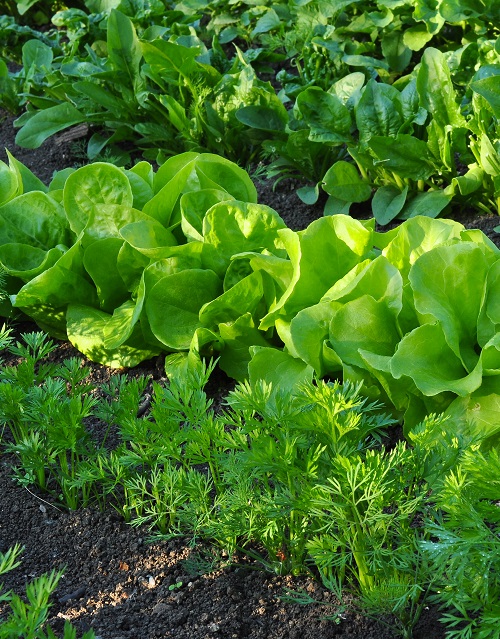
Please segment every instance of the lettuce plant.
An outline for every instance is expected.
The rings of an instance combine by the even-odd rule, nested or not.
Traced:
[[[68,338],[92,359],[114,366],[133,365],[163,350],[178,351],[208,347],[219,340],[216,330],[221,323],[232,347],[225,352],[224,367],[237,373],[245,345],[269,343],[256,330],[253,315],[263,314],[266,283],[258,273],[241,278],[241,270],[229,269],[233,253],[242,251],[265,250],[284,255],[275,232],[285,224],[272,209],[255,204],[256,190],[246,173],[233,164],[216,156],[192,154],[181,155],[165,163],[155,176],[149,163],[141,163],[129,172],[101,163],[57,175],[48,190],[17,164],[2,167],[7,176],[2,217],[1,262],[16,291],[10,301],[55,336]],[[192,288],[191,296],[185,297],[186,285]],[[38,219],[34,228],[32,223],[34,210]],[[239,318],[240,322],[236,331],[231,325]]]
[[[280,233],[290,257],[292,268],[286,288],[261,321],[261,330],[274,326],[284,343],[288,356],[280,353],[282,384],[287,384],[287,369],[291,377],[297,373],[300,359],[304,362],[302,375],[343,375],[344,379],[364,381],[366,392],[391,403],[404,418],[408,430],[428,413],[446,410],[464,428],[467,421],[473,420],[476,429],[494,438],[498,433],[493,409],[498,398],[495,370],[497,336],[493,303],[499,251],[481,232],[466,230],[456,222],[415,217],[387,234],[372,233],[370,224],[363,224],[343,215],[314,221],[307,230],[296,233],[287,230]],[[249,377],[279,380],[265,365],[272,352],[254,347],[249,369]],[[271,274],[271,263],[255,255],[255,265]]]
[[[275,211],[256,202],[256,190],[246,173],[231,162],[208,154],[187,153],[171,158],[155,173],[145,161],[128,171],[101,162],[56,175],[48,190],[17,160],[3,166],[3,204],[0,208],[0,264],[7,275],[12,307],[23,311],[55,336],[67,338],[88,357],[111,366],[130,366],[166,350],[166,369],[170,377],[200,365],[200,357],[218,356],[221,368],[238,380],[263,378],[282,388],[319,376],[331,375],[365,384],[366,392],[392,406],[409,430],[429,413],[447,411],[462,429],[473,418],[474,428],[495,438],[498,357],[495,300],[499,251],[480,231],[466,231],[460,223],[415,215],[390,233],[375,233],[371,222],[362,223],[344,215],[326,216],[299,233],[289,230]]]

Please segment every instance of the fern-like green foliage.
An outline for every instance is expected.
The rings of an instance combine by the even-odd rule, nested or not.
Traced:
[[[500,581],[500,509],[500,454],[470,429],[460,434],[450,431],[450,416],[428,415],[409,435],[410,444],[401,439],[384,446],[385,437],[395,423],[382,404],[365,398],[362,385],[310,379],[283,389],[254,376],[230,392],[223,407],[215,408],[205,389],[214,363],[182,368],[166,385],[140,377],[113,376],[97,398],[88,379],[89,370],[74,358],[57,365],[46,361],[55,346],[43,333],[27,334],[15,345],[8,328],[0,330],[0,344],[21,359],[16,366],[0,367],[0,426],[5,437],[4,449],[17,454],[16,480],[25,485],[34,485],[62,498],[70,509],[89,504],[113,506],[131,525],[146,525],[153,535],[165,538],[180,535],[207,539],[228,556],[240,549],[271,571],[281,574],[312,572],[337,594],[346,586],[357,593],[360,610],[371,616],[389,615],[392,628],[408,639],[430,597],[443,606],[443,619],[453,639],[498,637]],[[38,633],[46,621],[48,595],[57,585],[58,573],[51,573],[29,587],[28,604],[8,595],[12,609],[8,629],[28,617]],[[85,426],[90,415],[104,423],[106,432],[96,442]],[[19,548],[0,558],[0,570],[16,565]],[[50,628],[45,633],[26,636],[52,639]],[[30,605],[34,612],[23,614],[24,605]],[[67,639],[75,636],[69,626]]]
[[[0,602],[6,602],[10,608],[10,612],[5,619],[0,620],[0,639],[11,639],[15,637],[23,637],[23,639],[57,639],[50,626],[46,626],[50,605],[49,598],[55,590],[62,576],[63,572],[54,570],[31,581],[26,587],[25,598],[11,592],[2,592],[2,586],[0,586]],[[0,553],[0,576],[18,567],[22,563],[19,559],[23,549],[20,545],[16,544],[4,553]],[[76,639],[76,630],[69,622],[65,622],[62,639]],[[81,639],[94,639],[96,634],[90,629],[83,635]]]
[[[434,598],[444,609],[442,620],[448,628],[447,636],[451,639],[498,639],[500,635],[500,537],[500,454],[496,448],[486,451],[479,450],[477,445],[472,445],[463,454],[460,463],[448,472],[435,496],[437,503],[443,514],[439,521],[427,525],[433,540],[424,540],[421,545],[424,552],[430,559],[439,578]]]

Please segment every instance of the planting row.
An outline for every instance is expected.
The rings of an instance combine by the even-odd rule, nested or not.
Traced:
[[[204,366],[173,379],[168,388],[153,382],[151,403],[144,417],[143,395],[149,380],[113,376],[98,400],[87,378],[89,371],[74,358],[57,365],[44,360],[55,346],[40,333],[24,335],[25,343],[14,343],[5,329],[0,336],[0,346],[21,358],[19,365],[0,367],[0,419],[3,450],[17,455],[16,481],[50,492],[70,508],[111,505],[132,525],[147,524],[156,536],[186,535],[205,539],[231,554],[240,549],[278,574],[312,572],[341,597],[343,585],[355,590],[362,612],[392,617],[391,627],[408,638],[424,607],[433,601],[443,607],[443,622],[449,625],[449,637],[497,637],[499,621],[496,598],[500,566],[498,498],[499,453],[478,436],[457,436],[452,418],[430,416],[409,433],[410,446],[401,441],[390,451],[383,450],[382,441],[393,421],[380,404],[365,399],[357,385],[306,381],[290,391],[279,391],[261,380],[238,385],[227,399],[227,411],[215,415],[203,389],[211,369]],[[101,421],[103,428],[91,432],[85,427],[90,416]],[[111,450],[106,438],[111,429],[116,445]]]
[[[184,3],[176,7],[162,3],[120,3],[116,9],[88,0],[85,7],[59,11],[52,20],[59,30],[24,42],[20,59],[22,70],[10,73],[0,60],[0,104],[13,111],[26,110],[15,123],[20,127],[17,143],[35,149],[49,136],[84,122],[92,127],[87,149],[90,160],[107,151],[120,166],[130,161],[129,151],[142,150],[146,158],[159,160],[184,151],[213,151],[244,164],[265,159],[269,177],[304,177],[316,184],[298,191],[305,202],[315,202],[322,187],[330,196],[325,209],[329,213],[348,212],[352,204],[371,200],[372,212],[381,225],[419,213],[435,217],[450,207],[499,212],[500,189],[500,106],[500,40],[498,30],[498,8],[495,2],[469,3],[441,2],[433,9],[424,2],[289,2],[270,6],[241,3]],[[4,35],[24,41],[27,28],[4,16]]]
[[[17,160],[0,165],[3,189],[0,210],[0,265],[4,273],[2,312],[6,316],[21,311],[54,336],[69,339],[87,358],[113,367],[132,366],[165,350],[167,373],[173,377],[186,368],[198,368],[203,357],[217,357],[220,368],[236,380],[263,379],[284,390],[317,374],[363,383],[368,394],[390,405],[409,430],[429,413],[447,410],[465,430],[476,429],[493,439],[497,438],[500,358],[498,299],[500,251],[482,232],[467,230],[459,223],[416,216],[386,234],[374,232],[374,220],[360,222],[346,215],[323,216],[301,232],[289,230],[274,209],[256,203],[256,191],[247,174],[233,163],[211,154],[186,153],[169,159],[156,173],[146,161],[127,171],[102,162],[57,173],[47,189]]]

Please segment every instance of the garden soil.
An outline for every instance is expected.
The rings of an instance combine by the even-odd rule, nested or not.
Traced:
[[[46,496],[19,486],[12,480],[13,458],[3,454],[0,458],[0,553],[17,543],[24,546],[21,565],[1,578],[4,588],[23,594],[27,582],[53,569],[65,571],[53,596],[49,622],[60,637],[65,620],[71,620],[80,634],[91,627],[99,639],[237,639],[241,638],[258,639],[391,639],[397,635],[389,620],[371,620],[359,615],[353,602],[348,598],[341,602],[312,577],[286,577],[264,572],[259,565],[244,556],[230,557],[219,556],[212,548],[184,539],[151,539],[149,530],[128,526],[114,510],[85,509],[75,512],[67,512]],[[21,149],[14,144],[15,133],[10,116],[0,113],[0,159],[6,161],[5,146],[44,182],[49,182],[54,171],[75,164],[75,146],[71,141],[52,139],[36,150]],[[308,207],[294,193],[296,186],[289,181],[281,183],[274,191],[268,182],[258,182],[259,201],[276,209],[291,228],[300,230],[322,214],[322,206]],[[446,633],[439,621],[439,610],[426,608],[414,633],[415,639],[442,639]],[[207,391],[217,405],[232,387],[232,382],[220,372],[210,381]],[[495,242],[499,236],[493,231],[499,220],[494,215],[459,220],[467,226],[480,228]],[[164,381],[162,361],[160,356],[127,373],[146,375],[157,381]],[[117,372],[89,362],[91,378],[97,387]],[[289,590],[306,592],[316,602],[306,606],[281,599]],[[50,356],[57,361],[80,355],[70,344],[59,342],[58,349]],[[21,324],[15,329],[20,333],[37,329],[33,324]]]

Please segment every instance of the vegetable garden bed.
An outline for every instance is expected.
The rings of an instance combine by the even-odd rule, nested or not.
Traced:
[[[65,620],[70,620],[81,633],[92,627],[98,636],[111,639],[123,637],[251,637],[303,637],[364,636],[387,639],[398,635],[396,623],[389,615],[382,623],[363,616],[348,595],[342,603],[318,581],[309,577],[277,576],[264,572],[260,563],[241,553],[230,558],[203,542],[193,546],[192,540],[175,539],[151,542],[148,527],[132,528],[109,506],[103,513],[92,507],[68,513],[44,493],[15,485],[12,480],[12,468],[16,458],[4,455],[1,467],[2,499],[1,551],[5,551],[15,543],[25,546],[21,565],[3,578],[4,587],[21,593],[27,582],[53,569],[64,569],[64,576],[51,600],[50,623],[55,632],[61,632]],[[305,228],[321,210],[305,206],[286,182],[273,191],[271,182],[259,182],[259,199],[277,209],[292,228]],[[70,147],[60,147],[49,141],[41,149],[28,152],[15,148],[19,157],[36,171],[36,165],[46,168],[47,175],[72,163]],[[414,631],[414,637],[443,637],[445,630],[439,622],[440,611],[431,605],[426,607]],[[206,389],[217,407],[235,383],[219,371]],[[161,356],[130,371],[131,379],[143,374],[154,380],[166,380]],[[91,368],[90,383],[98,389],[117,372],[84,360]],[[461,220],[472,228],[480,227],[495,240],[498,235],[492,230],[498,219],[489,215]],[[49,357],[54,363],[81,356],[72,345],[62,342]],[[10,121],[6,118],[2,124],[2,135],[8,147],[13,148]],[[23,323],[15,327],[16,336],[34,329],[34,324]]]
[[[364,2],[213,2],[84,2],[54,13],[51,1],[6,1],[0,12],[0,105],[21,116],[0,115],[0,240],[0,311],[12,325],[0,331],[0,576],[0,637],[115,639],[142,637],[402,637],[499,638],[499,526],[500,288],[500,40],[497,2]],[[30,318],[55,339],[36,332]]]
[[[16,457],[3,455],[0,467],[0,553],[18,543],[25,547],[19,568],[2,576],[4,588],[23,593],[26,583],[54,569],[64,569],[64,576],[51,599],[49,622],[57,635],[62,635],[64,620],[71,620],[80,634],[91,627],[103,639],[173,637],[191,639],[249,637],[283,639],[297,637],[320,639],[341,636],[389,639],[397,636],[388,627],[360,614],[348,596],[343,604],[318,581],[309,577],[277,576],[266,572],[259,563],[242,554],[230,559],[204,543],[194,547],[189,539],[150,542],[148,528],[131,528],[111,507],[102,513],[92,507],[70,513],[38,491],[16,485],[11,478]],[[50,179],[53,173],[79,160],[72,157],[70,145],[48,141],[40,149],[27,151],[15,146],[12,118],[6,117],[1,124],[1,147],[12,149],[15,155],[43,179]],[[280,212],[291,228],[303,228],[322,212],[302,203],[287,183],[273,191],[272,182],[260,182],[259,199]],[[425,610],[414,636],[429,638],[445,636],[437,608]],[[206,390],[218,406],[234,385],[233,381],[219,372]],[[132,371],[131,376],[144,375],[156,380],[165,380],[161,357]],[[116,371],[84,360],[91,368],[90,382],[97,387],[107,382]],[[54,362],[81,356],[72,345],[62,342],[49,358]],[[305,605],[285,598],[289,589],[316,602]],[[35,325],[25,322],[14,326],[16,337],[36,329]]]

